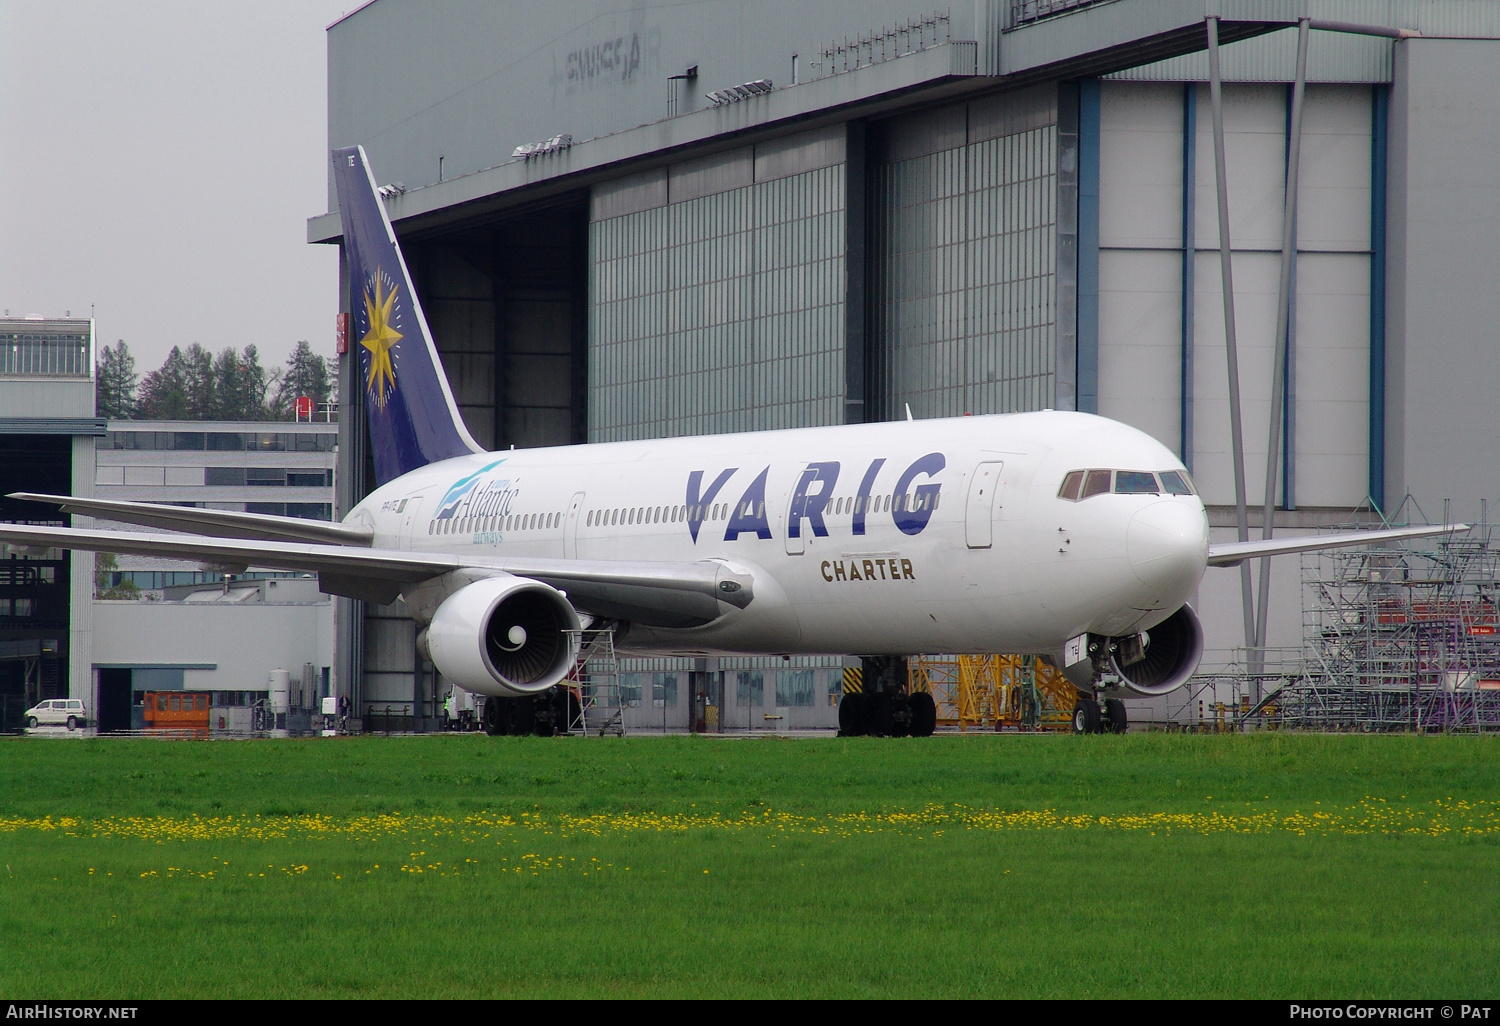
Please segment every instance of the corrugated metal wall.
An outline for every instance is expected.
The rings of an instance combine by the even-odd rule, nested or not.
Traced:
[[[717,155],[637,177],[595,191],[590,225],[589,438],[598,441],[842,423],[843,419],[846,185],[841,129]]]
[[[1056,396],[1058,171],[1057,89],[1054,85],[893,120],[872,134],[870,177],[872,270],[872,341],[877,418],[902,417],[905,403],[920,417],[1034,410],[1054,406]]]

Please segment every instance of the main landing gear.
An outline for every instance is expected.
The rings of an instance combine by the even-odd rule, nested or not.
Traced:
[[[482,720],[484,731],[491,736],[530,735],[545,737],[568,734],[570,726],[580,720],[580,706],[578,696],[572,689],[558,685],[536,696],[512,697],[487,697],[484,702]]]
[[[906,659],[899,657],[867,657],[862,659],[860,691],[844,693],[838,710],[839,736],[927,737],[932,735],[936,726],[936,705],[931,693],[909,691]]]

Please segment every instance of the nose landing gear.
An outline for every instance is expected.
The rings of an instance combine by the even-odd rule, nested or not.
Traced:
[[[1094,699],[1080,698],[1075,706],[1072,721],[1074,734],[1107,733],[1125,733],[1128,725],[1128,717],[1122,700],[1115,698],[1106,698],[1102,704]]]
[[[1104,689],[1103,661],[1100,650],[1094,650],[1093,687],[1095,698],[1080,698],[1076,703],[1072,719],[1073,733],[1078,734],[1105,733],[1125,733],[1128,725],[1126,710],[1122,700],[1115,698],[1105,698],[1100,702]]]

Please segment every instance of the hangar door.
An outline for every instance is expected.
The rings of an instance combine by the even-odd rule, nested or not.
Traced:
[[[981,462],[976,468],[970,480],[965,521],[966,542],[969,548],[989,548],[992,544],[995,498],[999,490],[1000,476],[1004,465],[1002,461]]]

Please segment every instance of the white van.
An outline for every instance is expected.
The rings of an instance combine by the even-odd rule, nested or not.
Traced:
[[[26,723],[29,728],[35,728],[40,725],[65,725],[69,729],[82,728],[86,723],[86,715],[83,701],[79,699],[55,699],[41,702],[25,712]]]

